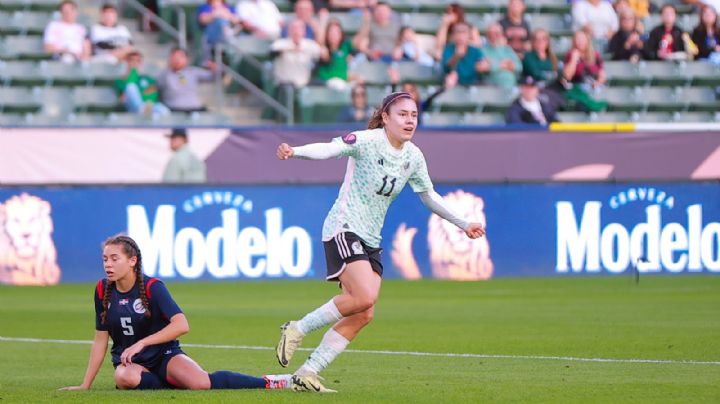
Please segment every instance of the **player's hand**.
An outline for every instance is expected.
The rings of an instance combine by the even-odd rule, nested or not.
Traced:
[[[145,344],[141,341],[139,341],[126,349],[125,349],[121,355],[121,363],[126,366],[132,365],[132,359],[135,355],[139,353],[145,348]]]
[[[278,146],[276,154],[277,154],[278,159],[282,160],[286,160],[290,158],[294,155],[294,152],[291,146],[290,147],[287,143],[283,143]]]
[[[470,223],[465,231],[466,235],[471,239],[476,239],[485,235],[485,229],[482,224],[478,223]]]
[[[80,385],[81,386],[69,386],[58,389],[60,391],[71,391],[88,390],[88,388],[84,386]]]

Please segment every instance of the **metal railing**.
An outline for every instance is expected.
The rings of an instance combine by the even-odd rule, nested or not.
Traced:
[[[164,33],[175,39],[179,47],[186,49],[187,47],[187,28],[185,11],[179,6],[173,7],[177,13],[178,23],[178,28],[176,28],[164,20],[137,0],[119,0],[122,7],[128,6],[140,14],[143,21],[142,26],[147,26],[150,21],[154,24]]]

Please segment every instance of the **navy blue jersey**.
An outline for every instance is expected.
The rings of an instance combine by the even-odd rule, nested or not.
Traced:
[[[162,329],[170,323],[169,319],[173,316],[182,312],[171,296],[164,284],[156,278],[143,276],[150,308],[151,316],[147,319],[144,314],[145,310],[141,301],[137,283],[130,291],[123,293],[114,288],[111,293],[107,315],[105,324],[101,323],[102,305],[106,283],[105,279],[99,280],[94,295],[96,315],[96,330],[108,332],[113,341],[113,345],[111,350],[113,364],[116,366],[121,362],[120,358],[123,351],[138,341]],[[161,360],[164,352],[179,347],[179,342],[175,340],[164,344],[147,346],[139,353],[133,357],[132,361],[149,369],[157,365]]]

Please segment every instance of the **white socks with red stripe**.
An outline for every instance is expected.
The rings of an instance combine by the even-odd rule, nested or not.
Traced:
[[[302,375],[310,373],[317,374],[323,370],[341,353],[345,350],[350,341],[340,334],[331,328],[325,334],[319,346],[314,351],[307,360],[298,370],[296,373]]]
[[[304,335],[321,328],[327,325],[334,324],[343,317],[332,299],[315,310],[309,313],[296,323],[297,329]]]

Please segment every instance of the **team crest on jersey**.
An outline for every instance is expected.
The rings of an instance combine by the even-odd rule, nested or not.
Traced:
[[[144,314],[146,310],[142,303],[141,299],[137,298],[133,303],[133,308],[136,313],[140,314]]]
[[[410,166],[410,162],[408,161],[404,163],[403,166],[402,165],[404,171],[407,171],[408,170]]]
[[[342,137],[343,142],[347,144],[352,144],[356,143],[357,137],[354,133],[350,133],[345,135]]]
[[[364,251],[359,241],[356,241],[352,243],[351,247],[355,255],[360,255],[364,254]]]

